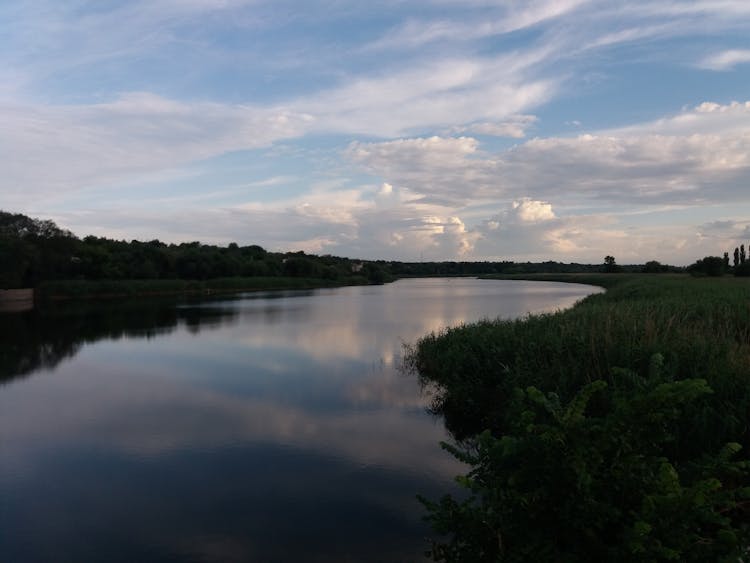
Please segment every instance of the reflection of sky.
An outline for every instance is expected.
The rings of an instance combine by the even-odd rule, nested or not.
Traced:
[[[157,338],[106,340],[91,343],[51,373],[14,382],[0,391],[0,440],[3,444],[0,489],[14,533],[4,538],[20,537],[37,529],[37,548],[3,538],[12,554],[40,554],[51,545],[65,545],[78,554],[76,522],[67,521],[69,510],[87,510],[82,526],[94,526],[92,543],[100,547],[121,545],[121,552],[140,560],[158,559],[168,552],[207,561],[255,558],[283,560],[294,555],[293,542],[310,546],[322,559],[381,558],[387,553],[411,559],[421,552],[423,534],[414,494],[444,491],[461,467],[437,445],[446,436],[441,423],[426,414],[416,381],[396,370],[402,344],[444,326],[491,316],[513,316],[572,304],[592,289],[578,285],[460,280],[410,280],[379,287],[359,287],[287,295],[280,298],[213,301],[209,310],[232,309],[231,323],[213,323],[210,331],[191,331],[185,326]],[[134,527],[132,544],[127,543],[112,526]],[[131,512],[138,523],[122,520]]]

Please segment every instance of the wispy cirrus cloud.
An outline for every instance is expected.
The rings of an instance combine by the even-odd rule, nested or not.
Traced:
[[[712,70],[721,71],[731,70],[735,67],[742,64],[750,63],[750,49],[734,49],[724,51],[710,55],[699,61],[698,66]]]
[[[521,2],[513,1],[500,4],[493,2],[437,2],[440,6],[453,4],[460,9],[483,9],[477,14],[470,14],[468,22],[455,19],[412,19],[390,30],[380,38],[365,46],[365,50],[398,49],[422,47],[427,44],[447,41],[456,42],[467,42],[488,37],[506,34],[529,28],[574,12],[578,8],[591,0],[535,0]],[[487,8],[493,8],[488,17]]]
[[[276,140],[298,136],[308,127],[311,117],[282,108],[261,108],[248,106],[210,103],[185,103],[145,93],[129,93],[107,103],[75,106],[22,105],[10,103],[0,104],[3,125],[0,129],[0,143],[4,148],[3,198],[9,202],[35,196],[49,196],[92,186],[107,189],[129,179],[145,176],[230,151],[268,146]]]

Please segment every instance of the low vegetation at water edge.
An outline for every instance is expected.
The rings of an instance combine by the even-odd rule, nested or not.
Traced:
[[[434,411],[443,415],[457,443],[444,446],[470,466],[470,472],[459,480],[469,491],[468,499],[422,499],[433,527],[442,535],[429,550],[433,559],[451,561],[739,561],[749,544],[750,484],[748,461],[750,439],[750,283],[740,278],[696,278],[685,275],[638,276],[619,273],[594,276],[541,276],[608,286],[608,292],[590,296],[571,310],[510,321],[487,321],[426,336],[411,350],[407,361],[425,384],[436,388]]]

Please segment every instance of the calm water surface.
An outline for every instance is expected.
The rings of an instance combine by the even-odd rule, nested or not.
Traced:
[[[598,288],[570,284],[462,279],[415,279],[382,286],[249,294],[202,302],[166,301],[66,304],[53,311],[0,315],[0,562],[287,561],[419,561],[431,531],[420,520],[423,512],[415,493],[435,497],[452,489],[452,477],[464,469],[438,446],[447,437],[441,421],[425,412],[428,401],[413,378],[398,371],[403,344],[441,327],[496,316],[510,317],[567,307]]]

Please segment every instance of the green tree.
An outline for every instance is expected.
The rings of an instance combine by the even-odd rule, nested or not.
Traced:
[[[738,277],[750,277],[750,261],[746,261],[745,263],[741,264],[734,269],[734,275]]]
[[[725,265],[724,261],[721,257],[715,256],[708,256],[696,261],[693,265],[688,266],[687,270],[694,275],[721,276],[725,273],[724,269]]]
[[[614,257],[610,255],[607,255],[604,260],[604,271],[608,273],[614,273],[620,271],[620,269],[616,262]]]
[[[646,262],[642,269],[642,273],[659,273],[664,271],[664,268],[660,262],[654,260]]]

